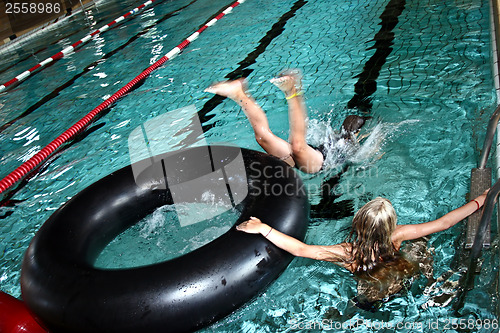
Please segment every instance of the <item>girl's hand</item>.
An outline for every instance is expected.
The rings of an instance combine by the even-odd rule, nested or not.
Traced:
[[[259,234],[264,226],[266,225],[262,223],[260,219],[254,217],[250,217],[250,219],[236,226],[237,231],[242,231],[248,233],[255,234]]]
[[[475,201],[481,206],[483,206],[485,202],[487,195],[490,189],[488,188],[479,196],[475,199],[473,200]]]

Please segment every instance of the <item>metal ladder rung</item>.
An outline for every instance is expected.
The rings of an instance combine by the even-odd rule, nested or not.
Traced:
[[[491,187],[491,168],[485,168],[481,169],[477,168],[473,168],[471,174],[471,182],[470,199],[474,199],[483,193],[487,189]],[[479,224],[481,219],[482,209],[472,214],[468,219],[467,228],[467,232],[465,248],[468,249],[472,248]],[[484,240],[483,244],[483,248],[488,248],[490,245],[490,228],[488,228]]]

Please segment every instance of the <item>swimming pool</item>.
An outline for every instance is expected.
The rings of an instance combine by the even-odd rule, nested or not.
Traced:
[[[300,67],[304,73],[304,84],[314,140],[321,140],[320,134],[338,126],[348,113],[365,113],[374,119],[368,128],[380,130],[380,151],[370,150],[343,173],[335,189],[337,218],[314,217],[305,240],[311,244],[342,242],[351,219],[349,203],[356,209],[374,196],[385,196],[393,202],[401,223],[415,223],[433,219],[464,203],[468,191],[471,168],[475,167],[487,120],[496,105],[491,69],[488,2],[476,0],[447,2],[427,1],[280,1],[248,0],[203,34],[179,56],[157,70],[139,87],[120,100],[76,142],[69,146],[28,183],[17,191],[6,206],[1,207],[0,289],[15,296],[20,296],[19,279],[22,257],[33,235],[52,212],[81,190],[110,172],[129,163],[128,138],[133,129],[161,114],[191,105],[197,107],[208,143],[225,142],[259,150],[246,119],[236,105],[227,100],[219,104],[203,91],[210,84],[242,73],[249,77],[250,90],[267,113],[272,129],[284,139],[288,134],[288,120],[285,101],[269,80],[285,67]],[[162,1],[86,44],[69,57],[60,60],[0,96],[1,178],[7,174],[162,56],[231,2],[194,0],[190,1]],[[418,279],[407,294],[390,300],[376,313],[361,311],[348,303],[355,294],[355,283],[351,276],[334,265],[297,258],[265,293],[230,316],[202,331],[306,331],[310,328],[337,329],[340,322],[344,331],[377,331],[377,325],[404,324],[407,332],[426,331],[436,321],[442,329],[453,318],[498,319],[498,297],[494,288],[498,280],[498,255],[497,244],[484,254],[483,272],[475,290],[470,293],[462,317],[455,316],[450,307],[431,306],[432,296],[450,289],[460,275],[459,248],[464,224],[430,238],[429,244],[434,250],[434,277],[451,275],[447,284],[440,283],[424,292],[425,278]],[[0,81],[4,82],[89,33],[89,20],[95,29],[138,4],[132,1],[112,2],[89,9],[88,17],[75,17],[71,23],[5,54],[0,69]],[[319,203],[318,184],[339,170],[306,177],[312,204]]]

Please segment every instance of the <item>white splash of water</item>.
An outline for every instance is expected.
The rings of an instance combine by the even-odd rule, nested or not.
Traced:
[[[145,219],[139,232],[140,237],[145,238],[151,237],[153,235],[157,235],[160,229],[164,227],[166,221],[165,214],[170,211],[174,211],[174,208],[170,205],[165,205],[157,209],[149,216]]]
[[[378,122],[372,126],[367,123],[361,133],[358,137],[358,141],[352,141],[342,138],[339,130],[334,129],[328,122],[313,119],[309,121],[307,140],[311,145],[316,147],[323,146],[326,153],[326,157],[324,165],[324,169],[334,169],[339,167],[348,162],[356,164],[368,164],[377,160],[384,154],[383,147],[388,140],[393,138],[396,133],[400,132],[401,126],[418,122],[418,120],[407,120],[397,123],[388,123]]]

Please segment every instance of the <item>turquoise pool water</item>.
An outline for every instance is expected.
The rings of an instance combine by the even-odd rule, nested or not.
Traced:
[[[384,196],[393,202],[401,224],[429,221],[464,203],[469,189],[470,170],[475,167],[486,124],[496,104],[491,68],[488,1],[290,1],[248,0],[211,27],[179,55],[153,73],[143,84],[113,105],[87,132],[48,163],[26,184],[18,189],[0,210],[0,290],[19,297],[19,279],[22,257],[31,239],[43,222],[61,205],[85,187],[130,162],[127,138],[135,128],[155,117],[193,104],[198,111],[207,143],[228,143],[259,150],[246,118],[236,105],[228,100],[218,104],[203,90],[213,82],[242,74],[249,77],[249,89],[267,113],[273,132],[286,139],[288,133],[287,108],[281,94],[268,80],[286,67],[299,67],[303,71],[312,142],[322,142],[350,112],[373,117],[365,129],[371,141],[353,157],[354,163],[342,174],[335,190],[335,217],[313,216],[306,238],[307,243],[328,244],[343,241],[352,216],[349,204],[356,210],[373,197]],[[438,294],[453,293],[461,273],[460,248],[465,225],[461,224],[430,238],[428,246],[433,250],[433,277],[445,279],[425,290],[426,278],[416,279],[409,292],[388,301],[375,313],[358,309],[349,302],[356,292],[356,283],[349,274],[334,265],[297,258],[264,294],[202,332],[275,332],[318,331],[375,332],[397,326],[401,332],[431,332],[434,327],[453,333],[452,320],[469,319],[484,321],[498,319],[498,264],[498,240],[484,255],[483,270],[458,317],[449,306],[436,306]],[[5,176],[183,40],[232,1],[162,1],[84,45],[75,52],[0,95],[1,178]],[[86,16],[76,16],[66,25],[1,54],[0,81],[5,82],[141,3],[132,1],[110,1],[89,9]],[[162,253],[164,237],[154,233],[168,218],[150,219],[116,241],[117,248],[143,235],[137,247],[145,246]],[[313,206],[321,202],[320,183],[341,171],[334,159],[329,170],[313,176],[304,176]],[[124,254],[123,261],[110,262],[103,252],[102,265],[140,265],[142,257]],[[204,241],[230,227],[231,211]],[[494,332],[490,327],[475,325],[471,331]],[[169,142],[165,149],[177,149],[178,142]],[[179,251],[198,245],[181,243]]]

